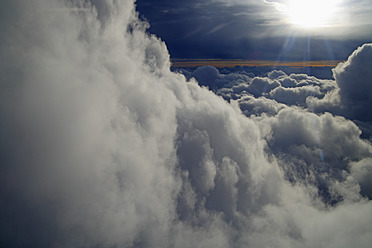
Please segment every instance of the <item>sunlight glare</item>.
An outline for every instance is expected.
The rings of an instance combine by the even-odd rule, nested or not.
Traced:
[[[329,25],[339,1],[337,0],[288,0],[287,10],[288,14],[291,23],[305,28],[310,28],[323,27]]]

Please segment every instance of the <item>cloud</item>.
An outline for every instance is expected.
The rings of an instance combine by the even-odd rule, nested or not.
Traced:
[[[364,45],[355,50],[349,57],[347,61],[341,63],[333,69],[333,73],[335,81],[328,83],[325,96],[321,99],[314,99],[312,96],[306,99],[308,106],[314,111],[320,113],[328,111],[338,115],[341,115],[353,120],[363,131],[363,135],[366,137],[370,137],[370,132],[371,112],[368,107],[371,103],[371,98],[368,93],[371,91],[371,73],[369,69],[371,65],[370,55],[372,44],[364,44]]]
[[[230,104],[205,87],[200,87],[194,79],[187,80],[183,74],[170,72],[169,54],[163,41],[145,32],[147,24],[138,20],[132,1],[77,1],[69,2],[40,0],[20,1],[0,2],[0,10],[7,9],[7,14],[0,15],[2,35],[0,39],[0,121],[0,190],[1,202],[0,245],[6,247],[50,247],[57,243],[64,247],[243,247],[251,246],[316,247],[325,244],[330,247],[369,247],[371,240],[370,162],[372,145],[359,137],[361,132],[353,122],[339,116],[310,113],[306,106],[288,106],[271,99],[269,93],[280,87],[287,89],[318,86],[320,93],[332,88],[334,84],[301,75],[289,75],[271,72],[270,77],[254,77],[245,73],[221,74],[211,67],[199,69],[199,73],[206,69],[208,82],[231,95]],[[53,10],[83,7],[85,12]],[[249,118],[241,113],[245,105],[247,113],[255,114]],[[216,79],[213,84],[209,77],[213,72]],[[321,150],[325,161],[320,161]]]
[[[280,110],[286,107],[286,105],[282,104],[280,104],[274,100],[269,99],[265,97],[261,97],[257,98],[254,97],[249,95],[245,95],[238,99],[239,106],[242,112],[247,116],[249,116],[253,114],[256,115],[262,115],[263,113],[267,115],[276,115],[279,111]]]
[[[216,80],[219,76],[219,72],[215,67],[211,66],[205,66],[201,67],[198,67],[191,75],[202,85],[208,86],[211,88],[215,88],[214,85],[214,84]]]
[[[261,127],[266,136],[266,140],[271,151],[278,159],[280,165],[284,167],[284,170],[289,180],[296,183],[303,182],[317,185],[318,189],[318,194],[326,201],[332,204],[340,201],[344,196],[332,191],[334,181],[342,181],[346,180],[344,173],[352,168],[352,163],[362,160],[366,157],[370,157],[372,151],[369,143],[362,140],[359,137],[361,133],[357,126],[352,122],[340,117],[333,116],[328,113],[321,115],[317,115],[292,107],[281,109],[277,115],[269,118],[260,118]]]
[[[307,97],[312,96],[317,98],[321,98],[325,95],[320,92],[320,90],[318,86],[302,86],[304,87],[292,88],[279,87],[270,92],[270,97],[274,99],[279,102],[284,103],[288,105],[298,105],[303,106],[307,103],[306,102]]]
[[[339,92],[342,102],[349,112],[352,118],[354,118],[365,121],[372,119],[372,112],[368,107],[372,102],[371,94],[370,93],[372,89],[372,74],[370,69],[372,65],[372,61],[371,57],[372,53],[372,44],[365,44],[356,50],[350,56],[346,62],[341,63],[333,70],[334,76],[339,87]]]

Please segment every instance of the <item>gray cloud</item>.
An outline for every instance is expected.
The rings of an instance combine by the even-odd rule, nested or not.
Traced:
[[[66,247],[245,247],[249,246],[308,247],[326,246],[333,247],[369,247],[371,240],[372,207],[370,199],[371,143],[358,137],[361,132],[353,122],[339,116],[310,113],[306,105],[288,106],[271,99],[270,93],[281,87],[285,89],[317,88],[323,94],[334,88],[334,84],[304,75],[289,75],[274,71],[268,77],[255,77],[244,73],[222,74],[211,68],[198,69],[199,81],[205,76],[208,83],[231,95],[230,104],[205,87],[200,87],[194,79],[187,80],[183,74],[170,72],[169,56],[165,44],[155,37],[144,33],[148,24],[138,21],[132,1],[61,1],[32,0],[25,1],[1,1],[0,6],[7,14],[0,14],[2,35],[0,39],[0,121],[0,190],[1,198],[0,247],[51,247],[56,244]],[[54,10],[82,8],[86,11],[59,11]],[[325,161],[320,161],[320,151]],[[303,103],[303,97],[296,101]]]
[[[372,44],[365,44],[357,49],[348,59],[347,61],[338,65],[333,71],[337,83],[340,89],[339,92],[342,102],[350,113],[351,117],[361,120],[372,120],[372,111],[368,108],[372,103],[371,93],[372,91],[372,73],[370,69],[372,65],[372,61],[371,57],[372,53]]]

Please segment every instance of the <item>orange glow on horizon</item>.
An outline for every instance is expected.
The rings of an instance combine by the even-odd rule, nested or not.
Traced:
[[[172,61],[172,67],[178,67],[182,68],[189,67],[198,67],[208,65],[218,68],[241,66],[256,67],[261,67],[265,66],[272,67],[281,67],[281,66],[297,68],[310,67],[334,67],[342,61],[334,61],[330,60],[324,61],[265,61],[243,60],[217,60],[212,59],[202,60],[203,59],[178,60],[176,59]]]

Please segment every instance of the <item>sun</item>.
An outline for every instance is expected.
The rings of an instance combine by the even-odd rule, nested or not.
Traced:
[[[324,27],[330,24],[337,7],[339,0],[287,0],[287,6],[286,11],[288,15],[290,23],[297,25],[304,28],[315,28]]]

